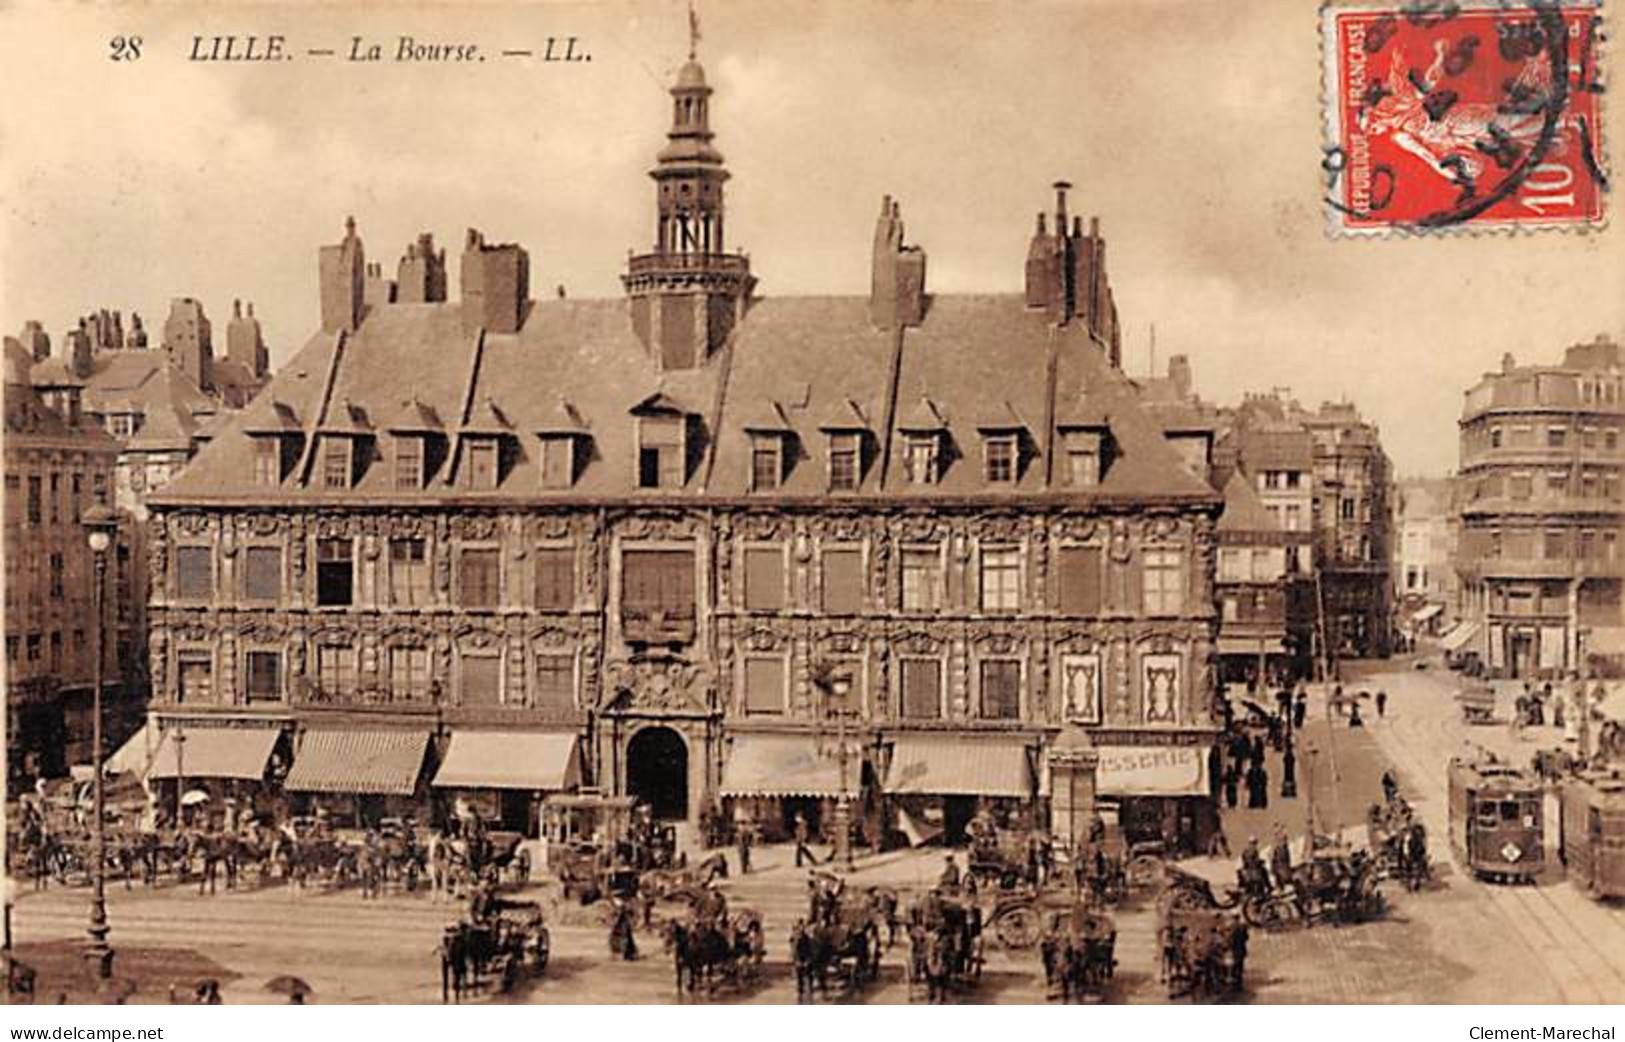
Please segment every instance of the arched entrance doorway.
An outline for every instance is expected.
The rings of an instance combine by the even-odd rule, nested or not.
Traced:
[[[633,736],[627,748],[627,792],[648,803],[657,819],[685,819],[688,814],[688,751],[683,739],[674,729],[658,726],[643,729]]]

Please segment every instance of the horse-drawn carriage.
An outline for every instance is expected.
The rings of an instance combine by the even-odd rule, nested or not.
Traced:
[[[704,899],[696,898],[691,904],[688,916],[668,919],[664,927],[665,946],[673,957],[678,992],[696,992],[702,985],[709,994],[719,986],[748,987],[760,980],[765,956],[765,931],[761,914],[753,909],[722,910],[717,914],[706,914]]]
[[[908,979],[911,997],[917,984],[925,984],[928,1001],[935,1003],[946,997],[949,989],[973,987],[980,978],[984,962],[982,950],[982,910],[973,898],[963,893],[938,888],[927,892],[910,910],[908,931],[910,940]]]
[[[655,871],[674,872],[686,868],[685,859],[677,850],[675,828],[655,822],[648,814],[648,808],[632,798],[590,793],[551,795],[542,804],[542,825],[548,868],[561,884],[566,899],[590,904],[605,895],[628,897],[638,894],[643,874]],[[709,874],[699,884],[709,881]]]
[[[1252,885],[1242,902],[1242,915],[1249,925],[1268,930],[1328,921],[1340,924],[1360,923],[1380,917],[1386,908],[1379,886],[1378,862],[1365,850],[1348,852],[1330,849],[1316,851],[1310,860],[1294,865],[1288,880],[1276,879],[1267,891]]]
[[[1465,722],[1471,724],[1489,724],[1493,722],[1496,703],[1495,691],[1489,684],[1475,683],[1464,686],[1456,693],[1455,698],[1459,705]]]
[[[880,930],[887,929],[888,943],[896,927],[897,894],[886,887],[871,887],[860,893],[848,893],[834,877],[819,880],[810,898],[809,917],[795,921],[789,935],[796,976],[798,1001],[811,1001],[819,990],[827,993],[831,975],[839,978],[848,991],[877,979],[883,947]]]
[[[467,989],[480,987],[485,978],[494,981],[501,992],[508,993],[524,977],[542,975],[551,952],[551,939],[539,905],[535,902],[495,900],[484,914],[472,915],[446,927],[439,950],[441,965],[442,1001],[460,1001]]]
[[[987,884],[1004,889],[1013,889],[1021,885],[1035,883],[1032,844],[1038,841],[1031,832],[997,829],[990,827],[972,836],[967,862],[967,875],[979,886]]]
[[[1112,918],[1102,910],[1082,900],[1074,900],[1066,908],[1048,909],[1040,949],[1046,984],[1052,996],[1058,992],[1064,1003],[1090,996],[1102,999],[1116,968],[1115,951],[1116,928]]]
[[[1238,995],[1243,989],[1249,927],[1235,912],[1227,909],[1193,907],[1158,900],[1158,936],[1162,950],[1161,973],[1171,999],[1187,996],[1215,999]],[[1164,894],[1176,892],[1176,887]]]
[[[1417,820],[1407,804],[1397,798],[1382,804],[1371,804],[1367,819],[1367,843],[1375,859],[1378,878],[1397,878],[1409,891],[1416,892],[1430,880],[1431,874],[1425,827]]]

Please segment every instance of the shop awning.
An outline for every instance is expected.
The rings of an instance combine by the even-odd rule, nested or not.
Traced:
[[[1412,614],[1411,621],[1418,624],[1427,622],[1443,612],[1443,605],[1437,604],[1429,604],[1420,609]]]
[[[146,776],[150,779],[234,779],[263,780],[269,758],[281,731],[273,727],[230,728],[188,727],[181,731],[167,730]],[[182,739],[178,756],[176,738],[178,732]]]
[[[480,788],[534,791],[560,791],[580,785],[581,767],[577,735],[573,733],[533,733],[454,731],[445,759],[431,784],[441,788]]]
[[[1107,796],[1204,796],[1208,794],[1207,771],[1208,745],[1191,746],[1103,746],[1098,748],[1097,792]]]
[[[1478,624],[1464,621],[1444,637],[1441,641],[1441,647],[1448,652],[1457,652],[1475,638],[1479,630]]]
[[[1218,652],[1222,655],[1251,656],[1256,657],[1261,654],[1284,654],[1284,645],[1282,640],[1241,637],[1221,637],[1218,641]]]
[[[839,759],[833,748],[825,755],[821,755],[813,738],[801,736],[737,735],[722,774],[721,795],[777,797],[789,796],[834,797],[841,792]],[[848,792],[856,794],[860,787],[862,751],[854,746],[848,758]]]
[[[1625,655],[1625,627],[1594,627],[1586,637],[1584,648],[1587,655],[1608,656]]]
[[[158,738],[156,731],[147,724],[143,724],[105,763],[105,770],[110,774],[128,773],[144,778],[149,766],[154,760]]]
[[[416,789],[429,739],[428,733],[419,731],[369,731],[325,729],[308,731],[303,737],[284,785],[286,791],[360,794],[365,795],[411,795]]]
[[[1033,795],[1034,788],[1027,741],[1019,738],[967,738],[924,736],[900,736],[896,739],[891,764],[885,781],[885,792],[895,795],[956,795],[1027,798]]]

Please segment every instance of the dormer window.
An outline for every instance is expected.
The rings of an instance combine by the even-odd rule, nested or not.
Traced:
[[[484,436],[471,436],[465,440],[465,483],[468,488],[478,490],[494,490],[498,484],[499,456],[497,438]]]
[[[787,476],[788,446],[793,434],[787,419],[777,402],[769,401],[759,413],[746,422],[745,429],[751,440],[750,491],[769,491],[779,489]]]
[[[985,477],[989,483],[1000,484],[1010,484],[1016,481],[1017,441],[1015,434],[990,435],[985,439],[984,450]]]
[[[416,490],[423,488],[424,470],[424,438],[418,435],[404,434],[395,437],[395,487],[399,490]]]
[[[347,489],[351,487],[352,471],[352,447],[350,439],[342,436],[328,435],[323,438],[321,471],[322,475],[322,487],[329,489]]]
[[[1091,488],[1100,485],[1104,470],[1103,459],[1105,443],[1104,433],[1096,429],[1074,429],[1063,432],[1067,466],[1066,472],[1069,485],[1075,488]]]
[[[899,425],[903,438],[904,469],[908,480],[914,484],[936,484],[942,476],[943,445],[947,432],[946,422],[941,412],[929,398],[922,397],[916,406],[905,415]]]
[[[686,468],[688,411],[668,395],[660,391],[633,407],[638,429],[637,456],[637,487],[644,489],[679,489],[686,483]]]
[[[303,435],[303,429],[291,407],[281,402],[271,401],[269,417],[246,425],[245,432],[252,438],[254,458],[254,479],[256,484],[266,486],[279,486],[287,476],[298,457]]]
[[[254,454],[254,478],[256,485],[278,486],[282,479],[281,440],[274,436],[258,436],[253,438]]]
[[[460,482],[466,489],[482,491],[496,490],[502,481],[504,468],[503,447],[512,436],[513,427],[496,403],[491,398],[485,398],[472,412],[461,433],[462,452]]]
[[[352,488],[365,461],[364,450],[372,436],[372,428],[365,412],[362,408],[346,400],[337,406],[319,430],[320,438],[320,487],[332,490]]]
[[[861,480],[861,434],[853,431],[830,434],[829,457],[829,487],[835,491],[852,491],[859,487]]]
[[[590,433],[583,419],[570,402],[560,398],[535,432],[540,440],[541,487],[548,489],[565,489],[573,487],[578,475]]]
[[[432,408],[414,398],[403,403],[389,425],[393,449],[393,483],[395,489],[405,491],[423,489],[439,460],[443,458],[444,429],[438,416]]]

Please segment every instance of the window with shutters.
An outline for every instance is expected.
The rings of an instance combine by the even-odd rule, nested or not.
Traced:
[[[684,484],[685,474],[684,456],[686,417],[679,415],[656,415],[639,417],[639,454],[638,485],[643,488],[680,488]]]
[[[546,435],[541,438],[542,464],[542,487],[549,489],[564,489],[574,486],[576,437],[565,435]]]
[[[906,719],[939,719],[943,716],[942,695],[942,665],[940,660],[932,658],[901,658],[900,663],[902,698],[901,715]]]
[[[980,568],[981,590],[981,609],[985,612],[1016,612],[1020,607],[1020,570],[1019,551],[1014,548],[984,548],[981,552]]]
[[[487,436],[473,437],[465,436],[465,449],[466,465],[464,479],[466,487],[477,490],[491,490],[497,488],[499,475],[499,447],[497,438]]]
[[[1103,550],[1098,547],[1063,547],[1060,551],[1060,609],[1063,614],[1074,616],[1096,616],[1102,611],[1103,563]]]
[[[350,487],[352,471],[351,441],[348,437],[329,435],[322,438],[322,459],[323,487],[330,489],[345,489]]]
[[[556,713],[566,713],[576,709],[576,687],[575,660],[572,654],[544,653],[536,655],[534,676],[533,707],[552,711]]]
[[[862,554],[858,548],[831,549],[824,549],[821,558],[822,570],[822,607],[825,612],[835,614],[858,614],[862,607]]]
[[[786,672],[784,659],[780,657],[754,657],[745,659],[745,714],[753,716],[784,714],[786,701]]]
[[[1015,483],[1017,475],[1017,437],[1013,434],[989,435],[985,442],[985,476],[988,483],[1003,484]]]
[[[565,611],[573,607],[575,592],[575,551],[573,547],[538,547],[535,553],[535,608],[545,611]]]
[[[934,548],[903,549],[901,557],[901,590],[902,610],[909,612],[932,612],[938,610],[941,563],[940,553]]]
[[[93,498],[98,505],[108,506],[107,478],[106,474],[95,474],[92,479],[93,491]]]
[[[262,650],[250,650],[245,655],[246,696],[249,703],[282,701],[281,677],[281,655],[278,651]]]
[[[693,639],[696,614],[694,568],[694,554],[687,550],[627,550],[622,553],[622,619],[629,640],[641,643],[664,643],[685,642]]]
[[[424,437],[412,434],[404,434],[394,437],[395,456],[395,487],[400,490],[411,490],[422,489],[424,482]]]
[[[832,433],[829,439],[829,488],[834,491],[848,491],[858,489],[861,479],[861,435],[857,433]]]
[[[214,699],[212,657],[205,652],[183,652],[177,658],[177,686],[176,699],[178,703],[192,705],[210,704]]]
[[[1014,720],[1020,718],[1020,662],[1016,660],[986,660],[981,663],[980,718],[995,720]]]
[[[459,602],[462,606],[480,608],[496,608],[500,602],[499,552],[493,548],[463,548],[459,555]]]
[[[1183,553],[1179,550],[1172,548],[1149,548],[1142,555],[1144,611],[1151,615],[1176,615],[1182,612],[1184,607]]]
[[[317,686],[328,699],[345,700],[355,691],[355,652],[350,646],[336,644],[322,644],[317,646]]]
[[[391,604],[398,607],[423,607],[430,603],[430,580],[426,557],[426,541],[421,538],[391,538],[390,543],[389,577]]]
[[[318,539],[316,576],[317,588],[317,603],[319,607],[352,605],[353,600],[354,573],[353,564],[353,547],[350,539]]]
[[[210,548],[205,546],[180,546],[175,550],[176,586],[176,597],[186,600],[208,600],[212,595],[212,553]]]
[[[251,601],[275,603],[281,599],[281,586],[282,552],[279,547],[251,546],[244,550],[244,598]]]
[[[389,648],[389,672],[391,696],[396,701],[423,701],[427,699],[430,687],[429,664],[429,650],[424,646],[400,645]]]
[[[460,704],[466,706],[495,706],[501,704],[500,674],[501,657],[493,654],[464,652],[460,659],[460,677],[461,681]]]
[[[785,561],[783,549],[776,547],[753,547],[745,549],[745,606],[748,611],[780,611],[785,605]]]

